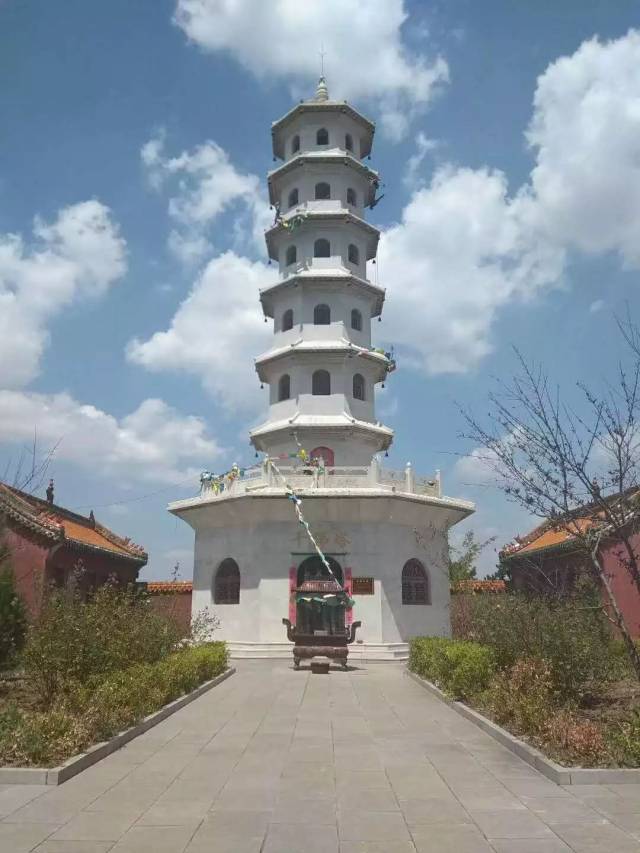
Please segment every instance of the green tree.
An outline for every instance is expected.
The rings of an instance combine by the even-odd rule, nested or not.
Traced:
[[[0,515],[0,669],[9,665],[23,646],[25,640],[27,625],[25,606],[16,591],[10,550],[6,542],[6,527],[4,519]]]
[[[483,549],[495,541],[495,537],[491,537],[483,542],[477,541],[474,530],[470,530],[465,533],[461,546],[450,545],[448,565],[450,582],[454,584],[462,581],[475,579],[477,575],[476,562]]]

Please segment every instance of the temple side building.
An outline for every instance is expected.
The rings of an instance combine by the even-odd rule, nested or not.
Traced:
[[[277,656],[291,653],[281,622],[287,616],[293,624],[303,618],[320,632],[328,627],[301,609],[301,593],[318,592],[318,604],[332,580],[297,519],[284,484],[288,482],[302,499],[305,517],[336,578],[355,601],[345,620],[361,620],[360,642],[352,647],[351,657],[373,660],[405,658],[409,639],[417,634],[449,634],[448,529],[474,511],[473,503],[442,496],[440,476],[417,477],[409,464],[402,472],[384,471],[380,460],[393,441],[393,431],[375,417],[375,390],[395,368],[393,353],[372,345],[371,324],[382,312],[386,291],[367,277],[367,261],[375,262],[380,231],[366,221],[366,211],[376,203],[379,175],[364,162],[372,150],[374,124],[346,102],[331,100],[323,77],[313,98],[298,104],[272,126],[273,154],[281,162],[268,176],[270,201],[276,212],[274,226],[265,234],[269,257],[279,265],[279,278],[259,294],[263,312],[273,323],[273,346],[255,359],[259,380],[270,389],[267,419],[250,433],[251,442],[264,459],[258,466],[219,480],[205,477],[200,495],[172,503],[168,509],[195,529],[193,612],[212,605],[222,622],[221,633],[235,656]]]

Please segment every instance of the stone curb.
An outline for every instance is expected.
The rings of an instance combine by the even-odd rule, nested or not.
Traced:
[[[453,700],[432,683],[407,669],[407,674],[423,688],[444,702],[460,715],[473,723],[552,781],[559,785],[592,784],[640,784],[640,769],[633,768],[621,769],[567,767],[560,765],[548,758],[540,751],[521,740],[482,715],[461,702]]]
[[[234,667],[230,667],[225,672],[213,679],[204,683],[190,693],[180,697],[148,716],[132,727],[117,734],[109,740],[91,746],[84,752],[74,756],[58,767],[49,768],[0,767],[0,784],[47,785],[59,785],[111,754],[138,736],[144,733],[228,678],[237,671]]]

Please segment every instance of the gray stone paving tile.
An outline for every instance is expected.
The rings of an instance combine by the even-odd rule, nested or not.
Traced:
[[[47,840],[34,849],[34,853],[107,853],[113,848],[113,842],[85,841],[63,841]]]
[[[572,853],[571,848],[558,838],[552,838],[548,839],[524,839],[492,840],[492,846],[497,853]]]
[[[416,849],[413,842],[340,842],[340,853],[415,853]]]
[[[191,839],[194,828],[169,826],[165,827],[135,826],[128,831],[115,845],[112,849],[112,853],[183,853]]]
[[[59,828],[51,835],[52,840],[103,841],[117,841],[135,821],[137,816],[133,813],[125,814],[81,812]]]
[[[272,811],[254,811],[246,809],[242,810],[210,811],[197,829],[194,839],[225,837],[231,838],[235,837],[242,838],[264,837],[268,825],[272,815]]]
[[[337,794],[337,805],[340,810],[395,812],[400,810],[397,798],[391,789],[371,788],[373,789],[340,789]]]
[[[269,827],[262,853],[339,853],[338,839],[335,827],[316,824],[308,824],[304,826],[297,824],[274,823]]]
[[[379,771],[342,770],[336,772],[336,787],[338,792],[345,789],[356,790],[382,789],[387,790],[391,790],[391,784],[385,772]]]
[[[318,801],[311,799],[303,800],[296,798],[280,798],[271,820],[273,823],[330,825],[336,827],[336,809],[335,804],[332,800]]]
[[[209,800],[187,800],[181,801],[157,802],[142,814],[137,821],[137,825],[154,826],[194,826],[194,830],[204,818],[208,812],[211,804]]]
[[[477,827],[469,825],[441,825],[436,834],[431,827],[425,826],[412,829],[413,842],[418,853],[493,853],[491,847]]]
[[[338,827],[340,841],[407,841],[412,840],[402,813],[365,811],[352,811],[347,813],[339,811],[338,818]]]
[[[194,837],[188,845],[186,849],[186,853],[262,853],[263,835],[256,837],[230,838],[218,837],[207,839]]]
[[[554,826],[554,832],[571,847],[575,853],[638,853],[640,849],[640,843],[622,830],[612,824],[597,826],[590,824],[560,824]]]
[[[621,813],[610,818],[610,821],[622,829],[632,834],[636,837],[640,836],[640,813],[634,812],[630,812],[626,813]]]
[[[447,823],[456,824],[472,823],[471,819],[468,813],[458,801],[452,799],[432,798],[420,800],[400,800],[400,807],[407,823],[411,827],[415,825]]]
[[[552,826],[557,823],[590,823],[603,824],[606,820],[602,814],[576,798],[533,798],[525,797],[522,802],[529,810],[535,814],[548,825]]]
[[[534,814],[525,810],[521,811],[513,810],[501,810],[503,811],[477,812],[472,813],[473,819],[488,839],[541,838],[552,835],[551,830]]]
[[[0,853],[27,853],[51,835],[57,828],[57,824],[33,824],[0,822]]]
[[[48,786],[34,785],[14,785],[10,786],[4,786],[0,793],[0,819],[19,809],[48,791]]]
[[[164,786],[145,787],[128,785],[117,785],[98,797],[85,807],[86,811],[101,813],[122,814],[141,813],[152,805],[162,793],[166,790]]]

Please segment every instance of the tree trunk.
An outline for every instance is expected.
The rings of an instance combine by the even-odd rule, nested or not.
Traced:
[[[636,646],[632,639],[622,614],[615,598],[609,579],[602,567],[596,554],[591,550],[590,557],[593,566],[606,592],[609,604],[614,615],[614,620],[622,636],[631,663],[635,672],[637,678],[640,682],[640,655]]]

